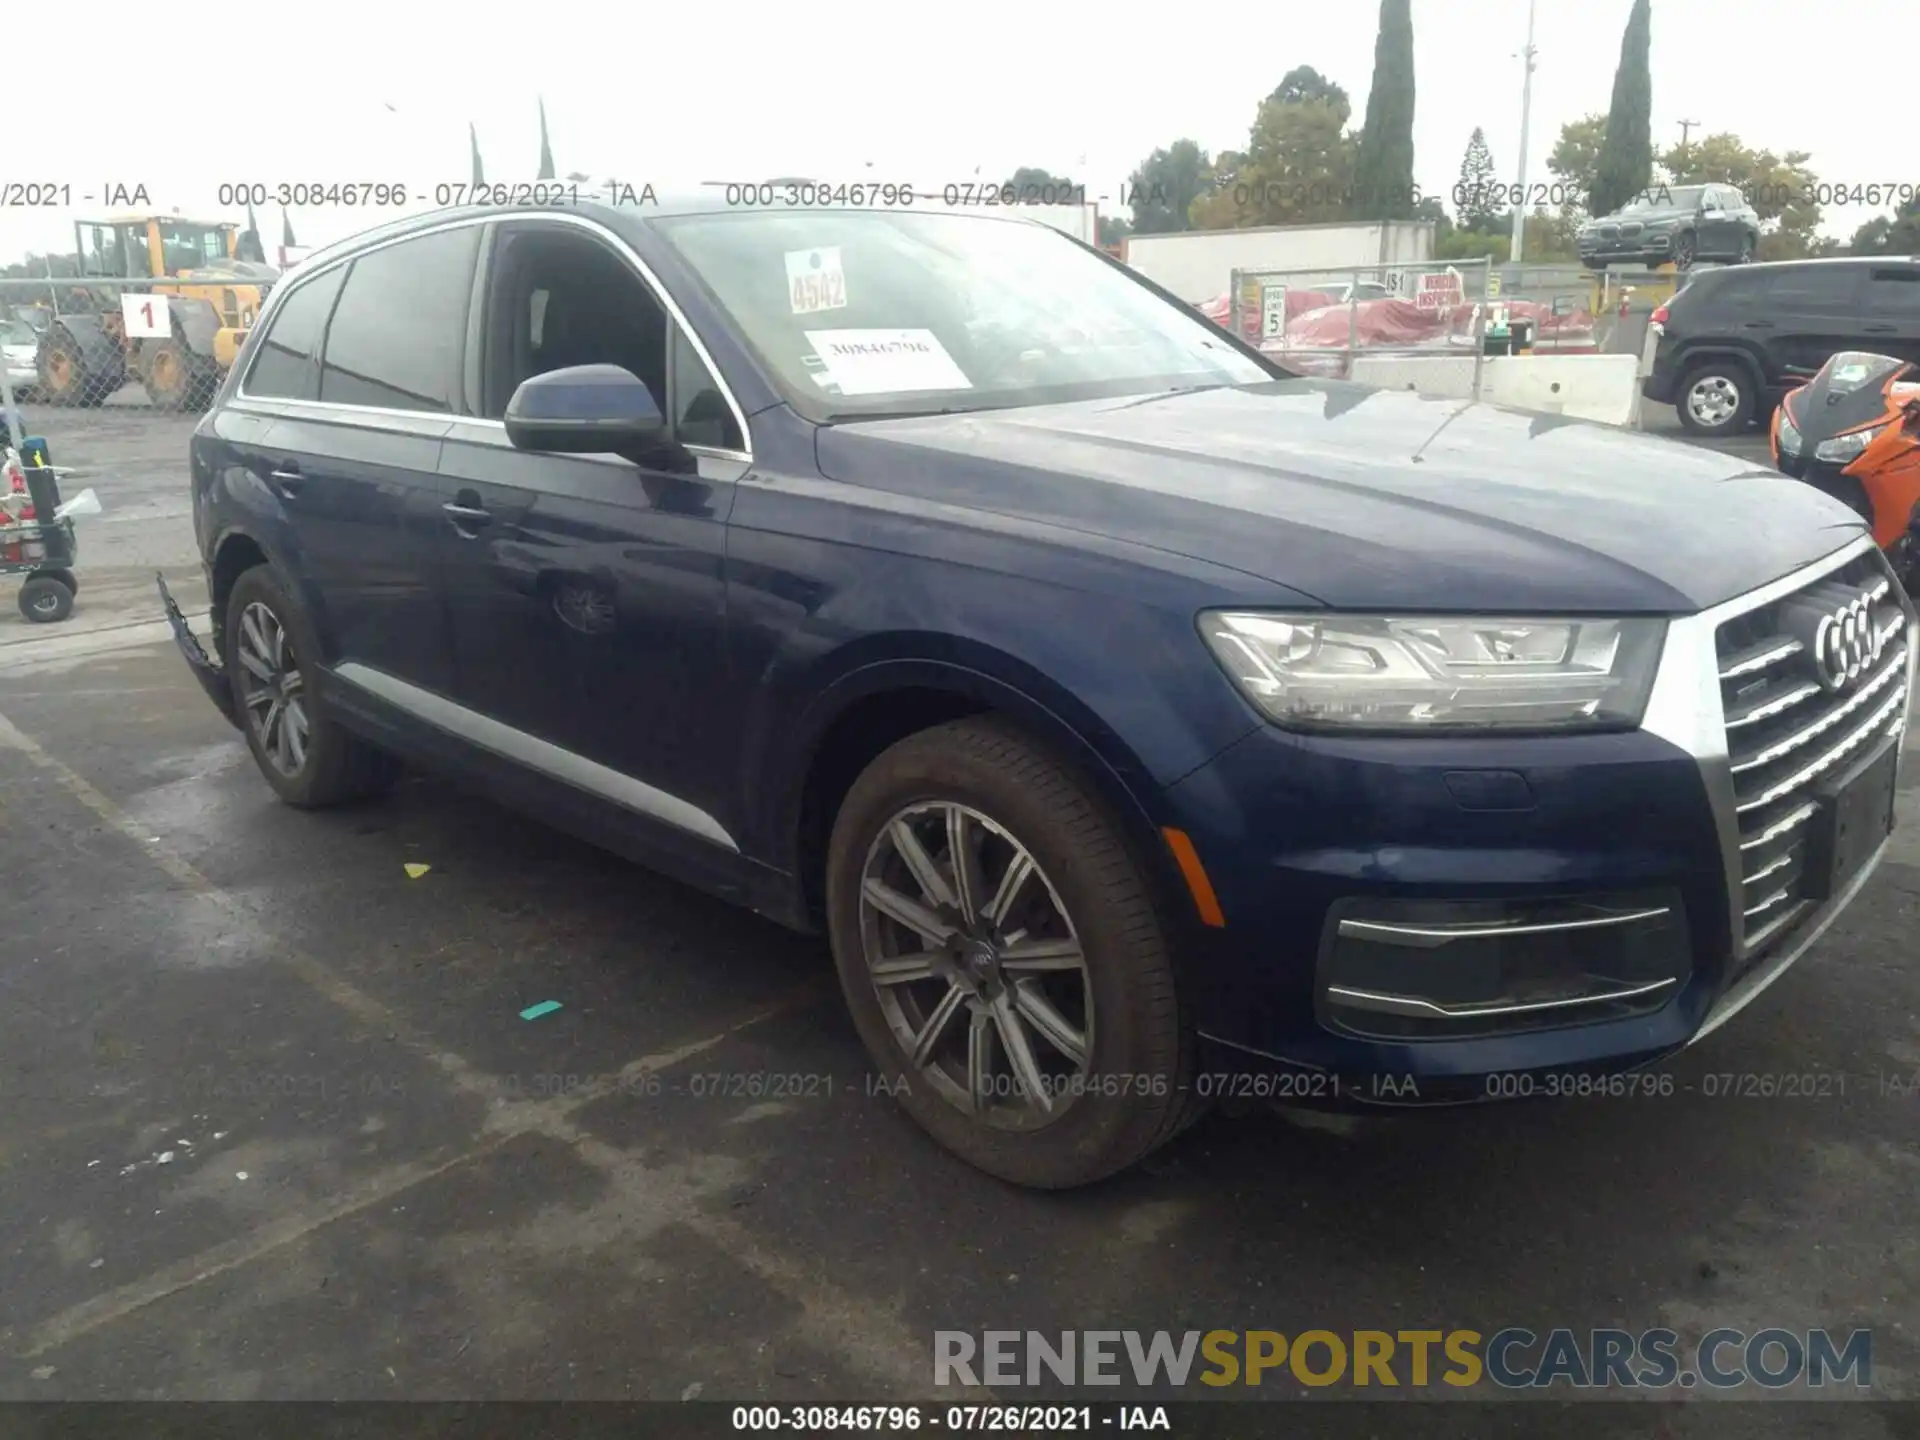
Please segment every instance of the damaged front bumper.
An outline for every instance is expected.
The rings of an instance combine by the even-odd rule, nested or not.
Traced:
[[[167,619],[172,629],[176,643],[195,678],[219,711],[229,722],[239,728],[231,684],[223,667],[210,657],[192,631],[177,603],[171,594],[162,575],[156,573],[156,581]]]

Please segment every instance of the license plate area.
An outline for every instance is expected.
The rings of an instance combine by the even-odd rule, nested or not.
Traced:
[[[1819,795],[1820,812],[1813,824],[1805,873],[1808,898],[1824,902],[1843,892],[1892,831],[1899,746],[1897,738],[1883,745],[1881,751],[1825,788]]]

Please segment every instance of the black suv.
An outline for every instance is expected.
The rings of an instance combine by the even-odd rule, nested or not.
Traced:
[[[1743,265],[1754,258],[1761,235],[1758,216],[1737,187],[1728,183],[1652,188],[1614,214],[1596,218],[1579,229],[1576,242],[1581,262],[1591,270],[1604,270],[1609,264],[1632,263],[1654,266],[1670,263],[1682,271],[1702,259]]]
[[[1646,399],[1676,406],[1681,424],[1692,433],[1709,436],[1732,435],[1768,418],[1784,393],[1811,379],[1834,353],[1855,349],[1920,362],[1920,257],[1853,257],[1760,264],[1698,273],[1650,318],[1658,340],[1652,370],[1641,388]]]
[[[1146,1155],[1220,1093],[1338,1106],[1637,1091],[1629,1071],[1716,1030],[1808,949],[1885,854],[1920,628],[1856,516],[1836,500],[1714,452],[1574,421],[1288,374],[1117,262],[1048,227],[1011,217],[878,209],[727,208],[717,196],[685,206],[478,210],[405,220],[312,258],[281,284],[191,444],[192,508],[214,602],[211,658],[168,602],[186,658],[286,802],[315,807],[379,791],[405,755],[784,923],[827,933],[856,1028],[899,1102],[939,1140],[994,1174],[1045,1187],[1090,1181]],[[1854,643],[1837,674],[1818,639],[1843,620]]]

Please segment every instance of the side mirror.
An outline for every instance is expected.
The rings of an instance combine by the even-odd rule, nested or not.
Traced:
[[[515,448],[531,451],[582,454],[619,453],[654,442],[665,428],[664,418],[648,387],[627,369],[605,363],[564,368],[523,380],[511,397],[504,418],[506,433]]]

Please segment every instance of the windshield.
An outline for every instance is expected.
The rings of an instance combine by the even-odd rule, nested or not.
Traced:
[[[1824,381],[1827,392],[1844,394],[1870,386],[1883,389],[1885,379],[1894,372],[1905,368],[1908,362],[1884,355],[1861,352],[1845,352],[1833,355],[1816,378]]]
[[[1223,332],[1186,307],[1164,301],[1067,237],[1036,223],[939,213],[796,210],[680,216],[655,223],[707,284],[801,412],[818,420],[981,409],[1273,380],[1277,374],[1238,350]]]
[[[1658,212],[1691,212],[1697,210],[1704,186],[1674,188],[1658,187],[1643,193],[1622,209],[1621,214],[1642,214]]]

